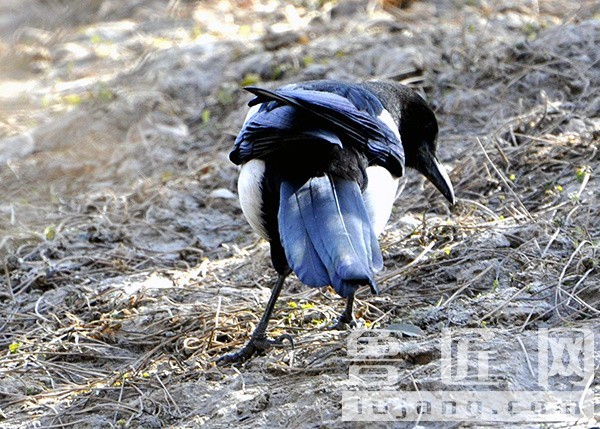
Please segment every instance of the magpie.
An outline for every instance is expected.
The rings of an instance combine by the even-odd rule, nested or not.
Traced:
[[[248,104],[250,108],[229,159],[241,167],[238,182],[238,191],[241,208],[252,229],[269,242],[272,263],[278,275],[265,311],[247,344],[237,352],[224,355],[217,362],[221,364],[242,362],[275,346],[282,346],[285,339],[293,345],[292,337],[286,334],[274,339],[268,338],[265,331],[286,277],[293,271],[304,284],[314,287],[332,286],[339,295],[347,299],[345,309],[334,327],[339,328],[353,324],[354,295],[359,286],[369,286],[374,295],[380,292],[374,275],[384,267],[378,239],[388,220],[399,189],[399,178],[405,174],[405,167],[414,168],[428,178],[452,205],[455,201],[453,187],[445,170],[436,157],[438,126],[434,113],[417,93],[402,84],[389,81],[353,83],[330,80],[315,80],[287,85],[273,90],[256,87],[244,88],[255,96]]]

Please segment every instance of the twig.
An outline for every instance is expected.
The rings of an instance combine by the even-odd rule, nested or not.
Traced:
[[[486,159],[492,167],[498,176],[502,181],[506,187],[513,196],[529,220],[533,222],[534,218],[531,215],[528,210],[524,205],[519,197],[509,184],[508,181],[504,175],[495,165],[489,156],[479,138],[475,138],[482,151]]]
[[[574,258],[576,254],[580,251],[583,246],[587,244],[591,244],[588,240],[583,240],[572,253],[563,268],[558,279],[555,292],[555,304],[558,305],[559,298],[563,290],[562,287],[562,283],[567,270]],[[557,305],[556,309],[557,315],[561,318],[560,312]]]
[[[446,307],[460,294],[471,285],[480,279],[495,267],[493,265],[489,265],[480,273],[472,279],[468,281],[453,293],[443,304],[437,307]]]
[[[169,391],[163,383],[158,374],[156,373],[155,372],[155,377],[163,389],[166,395],[171,402],[175,407],[177,411],[178,415],[178,417],[182,417],[183,415],[178,405],[171,395]]]
[[[398,276],[419,262],[429,253],[431,249],[435,246],[436,242],[435,240],[430,242],[416,258],[408,264],[402,267],[392,271],[381,277],[381,282],[386,282],[393,278]],[[389,286],[380,290],[382,291],[388,290],[393,286]]]

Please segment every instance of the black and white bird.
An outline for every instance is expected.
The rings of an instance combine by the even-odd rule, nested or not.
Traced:
[[[433,112],[416,92],[396,82],[375,82],[353,83],[325,80],[292,84],[273,90],[254,87],[246,87],[256,97],[249,102],[250,109],[230,155],[231,161],[241,166],[238,189],[242,210],[252,228],[270,243],[272,263],[279,275],[263,316],[245,347],[238,351],[220,358],[219,363],[241,362],[274,346],[281,346],[284,340],[292,341],[288,334],[270,340],[266,334],[267,325],[285,279],[292,270],[305,285],[316,287],[332,286],[340,296],[347,298],[347,305],[336,326],[341,326],[352,323],[354,294],[360,285],[368,285],[373,293],[379,293],[375,275],[384,266],[378,239],[388,220],[399,189],[399,178],[405,174],[405,166],[414,168],[426,176],[453,205],[455,200],[452,184],[445,170],[436,157],[437,121]]]

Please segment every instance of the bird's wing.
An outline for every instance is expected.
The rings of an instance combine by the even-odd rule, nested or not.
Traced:
[[[381,101],[376,95],[363,85],[346,82],[327,80],[316,80],[290,84],[279,89],[286,90],[295,90],[316,91],[338,95],[346,99],[358,109],[376,117],[380,115],[384,107]],[[260,103],[266,100],[260,101],[260,96],[250,101],[249,105]]]
[[[312,124],[307,126],[305,115],[300,115],[295,108],[286,105],[273,109],[262,108],[247,120],[237,138],[234,149],[230,155],[231,160],[236,164],[240,164],[254,158],[262,158],[281,147],[281,142],[298,143],[320,141],[331,144],[341,146],[342,144],[338,136],[323,124]]]
[[[246,89],[257,96],[249,105],[263,104],[257,113],[248,119],[238,137],[233,151],[230,156],[233,162],[241,163],[274,149],[283,141],[282,137],[293,135],[299,140],[307,140],[312,137],[308,133],[318,132],[318,138],[326,142],[336,144],[349,143],[366,155],[370,163],[381,165],[387,168],[396,176],[402,176],[404,168],[404,152],[399,137],[380,117],[384,110],[380,101],[366,89],[357,86],[331,83],[326,87],[296,86],[286,87],[273,91],[261,88],[247,87]],[[254,139],[259,139],[260,144],[254,149]]]

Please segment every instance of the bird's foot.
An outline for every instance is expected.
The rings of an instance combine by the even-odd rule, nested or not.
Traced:
[[[294,345],[293,338],[288,334],[283,334],[275,339],[270,339],[265,335],[257,336],[253,336],[243,348],[233,353],[227,354],[222,356],[216,361],[217,365],[239,364],[243,363],[251,358],[255,355],[262,355],[272,347],[276,347],[278,348],[285,347],[284,341],[288,341],[290,344],[292,349],[294,349]]]
[[[343,313],[334,324],[329,326],[327,330],[345,330],[358,327],[358,326],[356,321],[352,315],[349,316]]]

